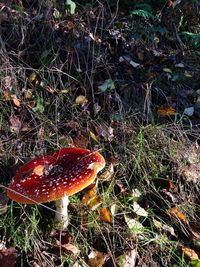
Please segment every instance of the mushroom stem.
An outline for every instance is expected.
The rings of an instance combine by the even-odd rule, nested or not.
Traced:
[[[69,223],[68,210],[69,199],[68,196],[64,196],[63,198],[59,199],[55,202],[56,208],[56,212],[57,210],[55,217],[57,221],[58,222],[60,223],[60,227],[64,230],[67,228]]]

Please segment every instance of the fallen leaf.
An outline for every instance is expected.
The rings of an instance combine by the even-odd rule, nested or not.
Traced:
[[[12,132],[19,133],[20,127],[21,129],[21,122],[18,116],[11,116],[9,119],[10,125],[10,129]]]
[[[93,198],[92,198],[88,205],[91,210],[93,211],[97,209],[103,202],[101,196],[97,196]]]
[[[172,70],[168,68],[163,68],[163,71],[168,73],[172,73]]]
[[[159,107],[157,111],[157,114],[160,116],[170,116],[175,115],[176,111],[173,107],[168,106],[166,107]]]
[[[136,202],[134,200],[133,204],[133,208],[134,214],[135,212],[138,216],[147,217],[148,217],[148,212],[144,209]]]
[[[108,255],[104,253],[102,253],[96,250],[93,250],[88,256],[88,258],[87,263],[89,267],[103,267],[103,265]]]
[[[132,250],[128,252],[126,252],[126,253],[122,255],[117,258],[116,262],[119,266],[126,267],[134,267],[136,266],[137,254],[136,250]]]
[[[90,201],[95,197],[96,197],[96,184],[94,187],[89,190],[83,195],[82,202],[84,205],[89,205]]]
[[[61,245],[62,248],[73,254],[73,256],[77,257],[80,253],[79,247],[78,249],[76,246],[69,243],[67,244],[65,244]]]
[[[110,126],[105,125],[107,124],[101,124],[97,126],[97,129],[98,135],[104,137],[105,140],[111,142],[114,136],[113,131],[115,130]]]
[[[112,204],[110,208],[112,216],[115,216],[119,210],[120,209],[119,205],[118,205],[114,203],[115,204]]]
[[[94,141],[99,142],[98,139],[98,137],[91,131],[89,131],[90,136]]]
[[[179,219],[180,221],[185,222],[186,222],[186,217],[180,209],[179,207],[174,207],[170,209],[169,208],[168,212],[170,215],[174,217]]]
[[[12,102],[13,102],[16,107],[20,107],[21,105],[20,101],[15,94],[12,94],[11,97]]]
[[[194,106],[190,107],[184,109],[184,114],[188,116],[192,116],[194,113]]]
[[[194,164],[190,164],[182,168],[181,173],[186,179],[189,182],[193,181],[192,182],[196,183],[200,182],[200,163],[192,163]]]
[[[100,175],[98,179],[104,181],[109,181],[113,178],[114,172],[114,165],[111,163],[108,167],[106,171],[105,171]]]
[[[134,234],[139,234],[143,233],[144,229],[143,225],[140,222],[135,219],[130,217],[125,214],[124,213],[124,217],[127,224],[130,230],[132,230]]]
[[[34,72],[32,72],[29,77],[29,80],[32,82],[36,80],[36,73]]]
[[[131,196],[134,201],[138,201],[142,195],[142,194],[137,188],[133,188],[135,189],[132,189],[132,193]]]
[[[173,236],[176,236],[175,232],[173,228],[173,227],[167,225],[162,223],[159,221],[153,218],[153,222],[155,226],[158,230],[163,230]]]
[[[88,101],[86,97],[82,95],[80,95],[76,97],[75,102],[77,105],[85,105]]]
[[[99,212],[100,214],[100,220],[104,222],[112,223],[112,219],[109,211],[105,208],[101,208]]]
[[[186,257],[187,257],[191,260],[198,260],[199,259],[198,255],[195,251],[191,249],[186,247],[182,247],[182,250]]]
[[[6,76],[2,81],[2,85],[3,89],[8,90],[10,90],[12,86],[12,80],[11,76]]]
[[[87,137],[85,136],[79,131],[77,135],[73,140],[74,145],[77,147],[86,148],[88,147],[89,141]]]
[[[18,254],[17,250],[13,247],[9,247],[11,248],[7,248],[0,250],[0,266],[3,267],[9,267],[7,266],[11,267],[18,266],[17,263]]]

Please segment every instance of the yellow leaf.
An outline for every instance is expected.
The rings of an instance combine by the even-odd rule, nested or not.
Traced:
[[[88,256],[87,265],[90,267],[103,267],[105,261],[108,255],[95,250],[91,252]]]
[[[89,131],[90,136],[94,141],[98,142],[98,138],[97,137],[93,132]]]
[[[183,252],[186,256],[187,257],[191,260],[198,260],[199,258],[197,254],[194,250],[191,249],[186,247],[182,247],[182,250]]]
[[[102,203],[102,199],[101,196],[97,196],[93,198],[92,198],[90,202],[89,203],[89,208],[93,211],[97,209]]]
[[[172,70],[168,68],[163,68],[163,71],[168,73],[172,73]]]
[[[169,107],[159,107],[157,111],[157,114],[160,116],[168,116],[175,115],[176,111],[173,107],[167,106]]]
[[[11,95],[11,98],[15,106],[20,107],[21,105],[20,101],[17,97],[16,95]]]
[[[3,99],[4,101],[8,101],[11,100],[11,95],[9,91],[5,91],[1,94],[3,95]]]
[[[82,95],[78,95],[80,96],[76,97],[75,102],[77,105],[83,105],[87,103],[88,101],[86,97]]]
[[[105,208],[101,208],[99,212],[100,214],[100,220],[104,222],[112,223],[112,219],[109,211]]]
[[[33,71],[29,77],[29,79],[31,82],[35,81],[36,77],[36,73],[34,72]]]
[[[180,207],[174,207],[168,210],[168,211],[170,215],[174,217],[179,219],[180,221],[185,222],[186,222],[186,217],[183,213],[179,208]]]
[[[90,201],[95,197],[96,197],[96,184],[95,186],[84,194],[82,199],[82,203],[85,205],[89,205]]]

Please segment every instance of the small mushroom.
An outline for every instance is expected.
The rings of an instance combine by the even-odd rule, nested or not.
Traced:
[[[98,172],[102,170],[105,166],[105,160],[101,154],[97,152],[92,152],[89,150],[81,148],[61,148],[60,150],[51,154],[34,159],[21,167],[10,184],[7,190],[7,196],[11,199],[19,203],[30,204],[44,203],[45,202],[56,201],[56,218],[60,223],[63,230],[68,226],[68,213],[67,209],[69,202],[68,197],[84,189],[94,181]]]

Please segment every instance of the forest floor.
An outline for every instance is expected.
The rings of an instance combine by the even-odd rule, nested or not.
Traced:
[[[20,1],[1,1],[0,8],[0,179],[1,186],[0,199],[0,266],[6,267],[23,266],[45,267],[57,266],[90,267],[179,266],[200,266],[200,198],[199,194],[200,174],[200,44],[200,34],[198,1],[164,1],[166,4],[155,7],[150,1],[131,1],[132,5],[125,1],[121,7],[116,4],[110,5],[106,2],[96,1],[93,5],[83,1],[68,1],[68,6],[57,1]],[[71,197],[69,206],[70,224],[67,231],[60,231],[54,220],[55,208],[54,203],[44,203],[44,205],[23,205],[10,200],[6,196],[6,189],[19,167],[34,158],[57,150],[62,147],[80,147],[99,151],[106,159],[106,166],[98,176],[98,184]]]

